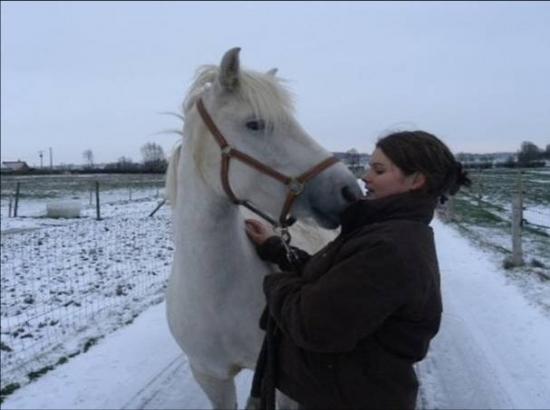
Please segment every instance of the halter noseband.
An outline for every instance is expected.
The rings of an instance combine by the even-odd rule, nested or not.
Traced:
[[[294,223],[295,219],[291,217],[286,217],[289,212],[292,205],[297,197],[302,193],[307,182],[338,161],[336,157],[332,156],[322,161],[303,174],[297,177],[289,177],[265,165],[259,161],[244,153],[230,146],[221,132],[217,127],[205,107],[203,101],[199,98],[196,103],[198,111],[202,119],[219,146],[221,150],[221,180],[224,191],[233,203],[244,206],[268,221],[275,227],[280,227],[284,229]],[[234,158],[247,165],[268,176],[277,180],[287,186],[288,193],[285,201],[278,222],[271,217],[257,208],[247,200],[241,200],[237,198],[231,188],[229,181],[229,168],[231,158]]]

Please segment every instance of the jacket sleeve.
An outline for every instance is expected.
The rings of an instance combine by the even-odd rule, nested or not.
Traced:
[[[282,271],[300,271],[310,258],[310,256],[307,252],[295,247],[291,247],[295,253],[297,259],[295,263],[291,264],[287,257],[285,249],[283,245],[282,240],[279,236],[271,236],[261,245],[257,246],[256,250],[261,259],[265,261],[277,264]]]
[[[288,273],[279,273],[267,275],[264,280],[264,291],[269,309],[277,324],[298,346],[308,350],[322,352],[343,352],[353,350],[358,342],[378,329],[386,318],[405,304],[411,291],[413,284],[392,243],[381,241],[352,254],[339,261],[318,280],[314,282],[308,282],[299,276]]]

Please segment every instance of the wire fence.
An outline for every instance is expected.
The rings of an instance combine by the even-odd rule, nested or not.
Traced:
[[[1,288],[0,359],[2,376],[0,395],[5,396],[15,389],[66,361],[71,357],[86,351],[98,340],[108,333],[132,321],[139,313],[152,304],[162,302],[172,256],[173,248],[170,232],[170,219],[167,207],[162,208],[152,217],[148,216],[157,203],[156,189],[147,197],[129,200],[113,194],[110,211],[105,219],[81,218],[65,225],[2,233],[1,244]]]
[[[480,173],[472,175],[473,184],[470,189],[462,190],[456,198],[452,198],[441,210],[445,219],[453,221],[479,241],[506,254],[503,265],[508,268],[527,264],[538,269],[536,273],[542,278],[550,279],[550,273],[547,268],[550,264],[550,255],[547,251],[550,247],[550,192],[547,187],[550,183],[550,171],[546,174],[538,174],[535,179],[531,174],[521,171],[504,173]],[[524,248],[528,249],[524,256]]]
[[[3,176],[1,194],[1,216],[6,217],[34,217],[46,215],[48,204],[62,201],[76,203],[83,209],[93,209],[96,213],[96,207],[119,202],[141,200],[149,198],[162,198],[164,187],[164,176],[153,174],[122,175],[110,174],[78,176],[72,175],[21,177],[7,177]]]
[[[473,202],[477,204],[487,212],[492,214],[496,218],[501,218],[512,221],[512,206],[507,207],[503,205],[491,202],[487,198],[481,199],[470,193],[466,192],[461,195],[468,198]],[[531,222],[529,217],[524,215],[531,213],[540,215],[550,220],[550,212],[544,212],[527,205],[523,205],[523,213],[522,224],[532,226],[546,230],[550,230],[550,225],[539,223]]]

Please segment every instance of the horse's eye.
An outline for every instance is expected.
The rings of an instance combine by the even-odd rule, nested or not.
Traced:
[[[246,122],[246,126],[247,128],[254,131],[264,130],[265,128],[265,122],[262,120],[254,120]]]

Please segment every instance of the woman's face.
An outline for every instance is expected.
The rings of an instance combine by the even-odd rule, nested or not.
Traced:
[[[362,179],[366,184],[368,190],[367,195],[367,199],[377,199],[417,189],[423,186],[425,182],[424,176],[419,173],[415,173],[406,177],[401,170],[377,147],[371,156],[369,169]]]

